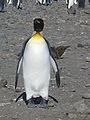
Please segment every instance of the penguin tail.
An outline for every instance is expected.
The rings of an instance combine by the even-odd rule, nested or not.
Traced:
[[[16,102],[27,93],[24,92],[22,93],[18,96],[19,97],[15,99],[17,100],[14,102]]]
[[[27,106],[28,102],[26,99],[26,92],[21,93],[18,97],[19,98],[16,98],[16,99],[15,103],[16,102],[22,97],[23,100],[26,104]]]

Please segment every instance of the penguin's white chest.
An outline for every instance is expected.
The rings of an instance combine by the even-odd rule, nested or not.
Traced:
[[[48,96],[48,92],[50,77],[50,57],[47,45],[45,41],[41,41],[40,40],[36,41],[31,41],[31,43],[27,43],[24,54],[23,64],[23,68],[24,84],[27,97],[27,99],[30,99],[32,96],[35,97],[39,96],[46,97]]]

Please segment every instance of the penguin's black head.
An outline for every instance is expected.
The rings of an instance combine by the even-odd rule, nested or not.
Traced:
[[[41,32],[43,30],[44,26],[44,22],[41,18],[37,18],[35,19],[34,20],[34,31],[39,32]]]

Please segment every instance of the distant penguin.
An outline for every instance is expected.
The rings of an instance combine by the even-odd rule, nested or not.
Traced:
[[[9,5],[12,4],[12,0],[7,0],[7,2]]]
[[[12,3],[14,8],[15,7],[18,9],[22,9],[21,5],[22,7],[22,0],[7,0],[7,2],[10,6]]]
[[[17,8],[18,9],[22,9],[21,5],[22,7],[22,0],[13,0],[13,6]]]
[[[54,0],[36,0],[36,4],[44,5],[48,6],[46,5],[51,5],[53,1]]]
[[[35,98],[42,98],[43,102],[45,106],[48,106],[48,96],[50,80],[51,76],[50,75],[50,61],[52,65],[55,72],[56,79],[56,83],[59,88],[60,86],[60,78],[58,66],[52,54],[50,46],[47,40],[43,37],[41,33],[44,27],[44,22],[41,18],[37,18],[35,19],[34,20],[34,30],[35,32],[32,37],[27,40],[26,41],[22,50],[22,53],[17,66],[16,75],[15,88],[16,90],[18,80],[18,76],[20,68],[22,62],[23,60],[23,74],[24,82],[25,92],[19,97],[23,96],[24,100],[27,105],[32,103],[32,99],[33,100],[35,104]],[[18,99],[17,97],[17,99],[16,102]]]
[[[78,4],[77,1],[78,0],[66,0],[66,4],[68,9],[70,9],[74,4]]]
[[[78,0],[78,8],[80,8],[84,9],[85,7],[85,0]]]
[[[88,0],[89,4],[90,6],[90,0]]]
[[[6,4],[6,0],[0,0],[0,12],[4,12],[4,9]]]

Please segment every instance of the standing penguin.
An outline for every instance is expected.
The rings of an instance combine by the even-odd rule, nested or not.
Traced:
[[[26,41],[22,50],[22,53],[17,66],[16,75],[15,88],[16,90],[18,80],[18,76],[20,68],[22,62],[23,60],[23,74],[24,82],[25,92],[18,97],[16,101],[22,96],[26,104],[28,105],[34,102],[35,104],[35,98],[41,98],[45,106],[48,106],[48,95],[50,79],[50,61],[52,65],[55,72],[57,86],[59,87],[60,85],[60,78],[58,66],[52,54],[49,43],[48,42],[42,35],[41,33],[44,27],[44,23],[42,19],[41,18],[37,18],[35,19],[34,20],[34,30],[35,32],[32,37],[27,40]]]
[[[13,0],[13,7],[16,7],[18,9],[22,9],[22,0]]]
[[[85,0],[78,0],[78,8],[80,8],[84,9],[85,7]]]
[[[4,9],[6,5],[6,0],[0,0],[0,12],[4,12]]]
[[[36,0],[36,4],[44,5],[48,6],[46,5],[51,5],[53,1],[54,0]]]
[[[68,9],[70,9],[74,4],[78,4],[77,1],[78,0],[66,0],[66,4]]]

